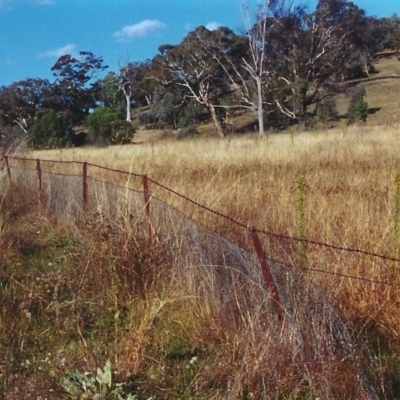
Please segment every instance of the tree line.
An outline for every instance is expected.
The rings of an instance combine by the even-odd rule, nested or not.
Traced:
[[[37,78],[30,78],[0,87],[0,137],[3,142],[23,135],[33,148],[48,148],[91,143],[129,143],[135,131],[132,115],[135,110],[135,121],[151,128],[175,129],[195,126],[205,120],[211,120],[219,136],[225,137],[230,117],[242,109],[254,113],[260,135],[264,134],[266,125],[280,127],[295,123],[305,127],[337,117],[333,96],[346,90],[346,81],[367,76],[374,72],[372,60],[380,52],[391,49],[398,54],[400,50],[400,18],[395,14],[389,18],[370,17],[354,3],[344,0],[319,0],[313,12],[288,0],[269,0],[259,7],[252,23],[247,22],[244,33],[239,34],[226,27],[210,30],[201,26],[188,33],[178,45],[162,44],[153,59],[140,62],[128,62],[116,72],[104,73],[108,68],[101,57],[87,51],[80,52],[79,56],[62,55],[52,67],[54,81]],[[365,118],[366,108],[362,100],[363,91],[358,89],[351,105],[362,112],[354,117]],[[243,6],[244,14],[251,20],[250,11]]]

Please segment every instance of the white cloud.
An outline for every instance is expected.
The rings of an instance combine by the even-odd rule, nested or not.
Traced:
[[[58,58],[64,55],[68,54],[75,55],[77,54],[76,45],[72,44],[67,44],[67,45],[57,48],[53,50],[48,50],[39,54],[39,58],[43,58],[47,57],[54,58]]]
[[[214,22],[210,22],[204,26],[206,27],[206,28],[211,31],[217,30],[218,28],[222,26],[223,25],[217,22],[213,21]]]
[[[144,20],[136,24],[126,26],[119,31],[116,32],[112,35],[117,38],[118,41],[122,41],[127,40],[131,38],[136,38],[143,37],[155,31],[162,30],[166,25],[157,20]]]

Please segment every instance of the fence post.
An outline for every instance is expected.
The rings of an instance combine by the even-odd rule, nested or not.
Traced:
[[[82,193],[83,207],[83,211],[85,212],[87,211],[88,199],[88,191],[87,172],[87,162],[83,162],[83,177],[82,175],[83,180],[82,182],[83,186],[82,189],[83,189]]]
[[[7,170],[7,172],[10,182],[12,182],[11,175],[11,171],[8,159],[8,156],[6,156],[4,157],[5,161]]]
[[[260,264],[264,279],[270,291],[273,302],[274,307],[280,321],[283,317],[283,309],[279,297],[278,291],[272,275],[264,252],[262,246],[261,242],[257,233],[256,229],[254,227],[250,229],[250,232],[254,247]]]
[[[41,206],[42,204],[42,173],[40,163],[40,159],[36,159],[36,168],[38,176],[38,180],[39,194],[39,202]]]
[[[41,171],[40,160],[38,159],[36,159],[36,167],[38,176],[39,194],[39,196],[42,191],[42,175]]]
[[[152,230],[150,216],[150,195],[147,175],[143,175],[143,190],[144,196],[145,210],[148,228],[148,239],[150,246],[152,243]]]

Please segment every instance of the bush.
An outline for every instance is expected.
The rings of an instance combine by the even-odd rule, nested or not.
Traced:
[[[359,101],[355,103],[354,104],[351,111],[351,112],[349,116],[349,120],[352,122],[362,121],[366,121],[368,114],[368,105],[369,104],[364,101]]]
[[[364,97],[366,93],[365,87],[361,86],[355,88],[352,92],[348,112],[348,119],[350,123],[353,123],[361,121],[366,121],[368,114],[368,103],[364,101]]]
[[[70,128],[68,120],[62,113],[58,113],[54,111],[50,111],[42,116],[30,130],[28,134],[29,138],[29,142],[31,146],[37,149],[47,149],[61,147],[66,145],[68,141]]]
[[[103,142],[107,144],[122,144],[129,143],[133,137],[135,130],[131,123],[125,120],[124,116],[120,111],[113,108],[105,107],[98,107],[88,116],[87,121],[92,142],[95,143]]]

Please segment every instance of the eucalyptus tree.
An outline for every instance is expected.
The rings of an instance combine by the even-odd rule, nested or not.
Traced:
[[[56,62],[51,69],[56,79],[57,90],[65,111],[69,113],[72,122],[79,123],[88,115],[90,110],[96,108],[100,89],[97,79],[99,74],[109,67],[104,65],[102,57],[96,56],[92,53],[87,51],[81,51],[77,58],[69,54],[61,56]]]
[[[99,79],[96,84],[99,86],[98,100],[103,107],[119,107],[121,102],[123,101],[123,97],[120,91],[119,86],[119,78],[117,74],[113,72],[109,72],[104,78]]]
[[[364,22],[364,12],[352,3],[344,0],[319,0],[314,13],[308,13],[304,7],[294,6],[294,1],[279,0],[275,2],[270,15],[266,22],[266,52],[269,62],[267,83],[273,102],[281,113],[303,125],[307,114],[311,105],[321,102],[327,97],[341,90],[343,81],[350,66],[355,63],[362,50],[362,41],[360,37],[360,28]]]
[[[221,99],[230,89],[227,84],[226,76],[217,59],[211,56],[207,44],[212,37],[212,32],[202,26],[200,26],[186,36],[178,46],[164,45],[160,47],[160,55],[152,61],[163,69],[163,74],[157,77],[158,81],[165,86],[169,86],[176,85],[184,89],[185,97],[205,107],[210,114],[218,134],[220,137],[224,137],[225,133],[219,110],[221,106]]]
[[[226,27],[221,27],[209,33],[208,37],[202,43],[205,52],[218,64],[221,71],[222,80],[226,88],[224,93],[225,97],[229,97],[229,104],[222,105],[224,109],[235,108],[244,108],[252,111],[257,115],[260,135],[264,135],[264,109],[266,94],[265,84],[269,67],[266,50],[267,16],[270,10],[272,0],[262,1],[259,5],[254,23],[249,5],[244,1],[240,3],[244,18],[246,35],[237,35],[230,29]]]
[[[135,88],[135,83],[137,80],[138,71],[138,67],[139,63],[129,62],[124,66],[120,69],[119,76],[119,81],[118,83],[119,89],[123,94],[125,98],[126,110],[126,121],[131,123],[131,110],[133,99],[134,92]]]
[[[40,116],[49,110],[59,106],[57,97],[55,96],[54,87],[48,80],[36,78],[30,78],[25,80],[15,82],[8,86],[4,86],[0,87],[0,118],[3,122],[3,124],[11,126],[15,124],[26,134]]]
[[[276,4],[276,0],[264,0],[258,3],[257,10],[253,13],[248,2],[244,0],[240,2],[245,30],[245,35],[236,35],[230,28],[222,27],[214,32],[214,41],[212,45],[208,45],[209,51],[213,58],[218,61],[225,74],[225,79],[229,80],[229,86],[234,104],[228,107],[251,109],[256,115],[258,120],[259,133],[262,137],[265,133],[264,124],[265,105],[273,106],[268,99],[269,93],[268,78],[271,74],[272,66],[269,59],[269,50],[268,34],[271,11]]]
[[[151,101],[155,87],[155,82],[149,77],[151,66],[149,61],[143,62],[127,62],[124,66],[120,68],[118,86],[125,99],[126,113],[126,121],[131,122],[131,113],[132,105],[142,106],[151,104]]]
[[[241,78],[242,86],[245,90],[246,97],[253,110],[257,112],[259,127],[259,134],[264,136],[264,93],[266,89],[266,79],[269,74],[270,66],[267,49],[268,44],[267,39],[268,22],[271,9],[275,5],[275,0],[265,0],[258,4],[258,8],[256,16],[256,20],[254,24],[251,23],[252,19],[248,3],[242,3],[242,11],[244,18],[249,54],[248,58],[242,58],[242,68],[248,72],[251,78],[255,82],[257,97],[256,95],[257,102],[251,101],[251,97],[245,80],[239,72]]]

